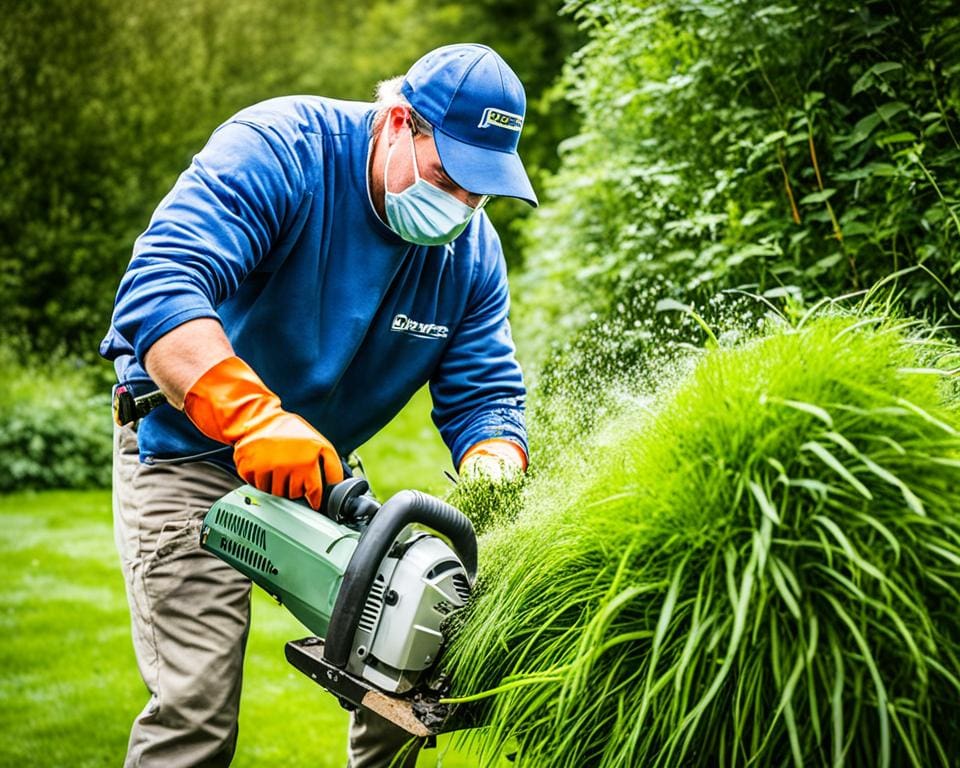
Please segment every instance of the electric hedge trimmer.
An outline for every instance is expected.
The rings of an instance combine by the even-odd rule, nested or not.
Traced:
[[[430,737],[451,727],[451,709],[438,701],[447,685],[434,666],[444,645],[444,620],[467,602],[476,573],[477,545],[473,526],[462,513],[438,499],[416,491],[402,491],[381,505],[374,499],[364,478],[352,477],[326,489],[322,511],[244,485],[221,498],[208,511],[201,530],[201,546],[230,564],[288,608],[316,636],[286,643],[287,661],[336,696],[346,708],[366,707],[416,736]]]

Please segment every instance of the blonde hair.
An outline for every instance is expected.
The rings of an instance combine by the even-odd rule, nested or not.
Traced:
[[[375,104],[376,114],[373,126],[374,135],[379,133],[390,109],[396,106],[403,106],[409,109],[415,126],[417,130],[427,135],[432,135],[433,131],[432,125],[412,107],[400,90],[405,76],[401,75],[381,81],[377,85],[375,91]]]

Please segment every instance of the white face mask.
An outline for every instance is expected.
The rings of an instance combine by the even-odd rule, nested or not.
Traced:
[[[387,173],[397,142],[389,149],[384,170],[385,209],[389,225],[403,240],[420,245],[436,245],[449,243],[462,233],[476,211],[481,207],[486,198],[474,209],[453,196],[424,180],[419,175],[414,138],[411,131],[410,135],[415,183],[398,193],[389,192],[387,182]]]

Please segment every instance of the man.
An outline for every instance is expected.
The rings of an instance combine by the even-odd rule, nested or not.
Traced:
[[[424,383],[430,382],[434,420],[461,473],[516,474],[526,469],[527,446],[523,415],[524,388],[510,335],[505,265],[499,241],[482,208],[491,195],[515,197],[536,206],[536,198],[516,150],[526,106],[522,85],[501,57],[485,46],[468,44],[440,47],[417,61],[404,77],[383,84],[376,105],[309,97],[276,98],[242,111],[218,129],[162,202],[139,240],[119,288],[112,324],[100,352],[115,362],[119,378],[140,392],[159,385],[169,402],[117,434],[114,476],[115,533],[127,585],[138,666],[152,696],[132,727],[126,766],[228,766],[235,749],[242,663],[249,618],[249,581],[198,546],[199,523],[211,502],[245,480],[266,491],[320,505],[324,486],[342,479],[341,459],[384,426]],[[351,722],[349,760],[353,768],[387,765],[406,739],[402,732],[370,714],[357,713]]]

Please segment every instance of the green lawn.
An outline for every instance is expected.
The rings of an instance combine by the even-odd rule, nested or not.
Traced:
[[[0,498],[0,731],[0,766],[118,766],[122,761],[130,723],[147,700],[133,657],[124,589],[113,541],[109,491],[72,492],[20,493]],[[255,766],[344,767],[347,716],[333,698],[286,663],[283,657],[284,642],[310,633],[260,590],[254,590],[253,621],[246,662],[239,748],[234,764],[239,768]],[[369,475],[382,499],[400,488],[413,487],[443,495],[450,482],[441,473],[450,466],[449,456],[429,421],[429,398],[421,392],[392,425],[361,451]],[[418,765],[462,768],[475,764],[467,754],[455,752],[443,738],[438,749],[424,752]]]

